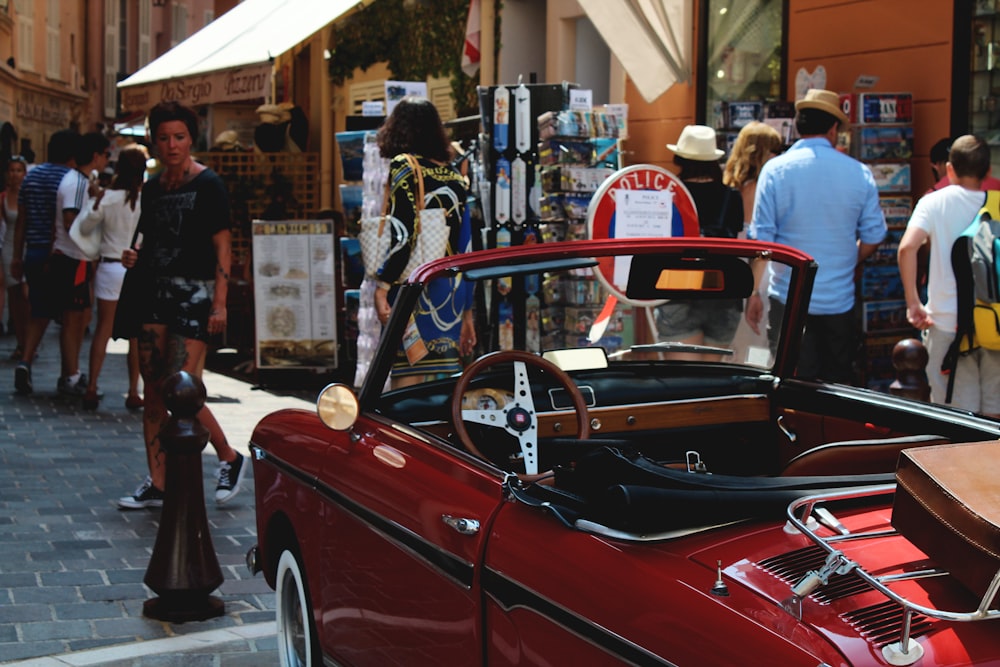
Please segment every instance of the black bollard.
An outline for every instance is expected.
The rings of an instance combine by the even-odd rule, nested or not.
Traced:
[[[159,596],[144,602],[143,612],[146,617],[177,623],[205,620],[224,614],[224,602],[211,594],[224,580],[211,540],[205,507],[202,468],[202,451],[210,439],[208,432],[195,417],[205,402],[206,392],[203,382],[182,370],[164,381],[164,399],[171,416],[160,435],[161,446],[166,456],[166,485],[161,520],[154,548],[144,579],[145,584]]]
[[[889,392],[893,395],[925,401],[929,400],[930,393],[925,374],[925,369],[928,359],[928,354],[921,341],[913,338],[908,338],[900,341],[894,346],[892,354],[892,362],[896,372],[896,380],[889,386]]]

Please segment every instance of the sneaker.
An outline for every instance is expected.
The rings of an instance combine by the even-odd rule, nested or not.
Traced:
[[[60,377],[57,383],[57,393],[69,396],[83,396],[86,392],[88,383],[85,375],[80,374],[75,382],[71,377]]]
[[[217,504],[224,504],[234,497],[238,493],[241,484],[246,474],[248,466],[245,465],[245,457],[237,452],[237,456],[235,460],[231,462],[221,462],[219,468],[215,499]]]
[[[164,492],[154,486],[150,477],[146,476],[144,480],[131,496],[126,496],[119,499],[117,504],[120,509],[132,509],[159,508],[163,506]]]
[[[22,361],[15,367],[14,383],[17,394],[22,395],[28,395],[32,393],[33,389],[31,375],[31,368],[29,364]]]

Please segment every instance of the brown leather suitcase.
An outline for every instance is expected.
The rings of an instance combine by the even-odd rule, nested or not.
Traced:
[[[1000,441],[970,442],[906,449],[901,452],[896,474],[897,484],[892,515],[892,526],[941,567],[949,570],[956,579],[980,598],[1000,568]]]

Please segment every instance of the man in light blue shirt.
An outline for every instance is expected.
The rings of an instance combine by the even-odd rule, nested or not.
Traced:
[[[854,311],[856,270],[877,247],[886,235],[886,223],[879,203],[878,190],[869,167],[835,149],[838,130],[849,122],[834,92],[812,88],[796,105],[796,128],[801,138],[783,154],[766,162],[759,175],[749,237],[789,245],[810,254],[819,264],[796,372],[797,376],[851,383],[853,375],[858,329]],[[787,294],[789,275],[775,267],[768,273],[769,326],[776,330],[782,321]],[[759,295],[755,292],[747,306],[747,322],[758,332],[764,309]]]

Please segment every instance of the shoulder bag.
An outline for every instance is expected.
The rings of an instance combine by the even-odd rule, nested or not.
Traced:
[[[408,262],[401,275],[405,277],[422,264],[445,256],[450,233],[445,210],[441,208],[425,208],[425,191],[422,171],[416,157],[406,153],[406,159],[413,172],[417,187],[415,206],[416,210],[413,233],[414,237]],[[359,237],[366,274],[374,277],[391,250],[391,234],[387,227],[390,193],[387,183],[383,214],[378,218],[362,220]]]

